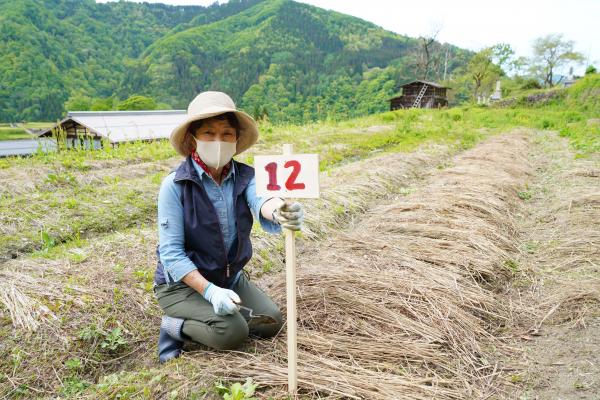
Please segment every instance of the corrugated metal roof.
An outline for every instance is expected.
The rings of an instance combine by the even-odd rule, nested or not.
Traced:
[[[89,129],[92,134],[96,136],[107,137],[111,142],[115,143],[136,140],[147,140],[161,138],[168,138],[174,128],[186,119],[187,115],[186,110],[154,110],[150,111],[78,111],[68,112],[67,117],[58,124],[40,133],[40,136],[47,136],[51,135],[51,130],[58,125],[62,125],[69,121],[72,121]]]

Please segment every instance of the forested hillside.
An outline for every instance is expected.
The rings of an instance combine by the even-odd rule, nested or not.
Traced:
[[[416,40],[389,32],[360,19],[287,0],[239,0],[209,7],[183,6],[125,2],[97,4],[92,0],[22,0],[18,2],[0,0],[0,121],[43,120],[60,118],[67,109],[114,109],[117,103],[133,95],[142,95],[154,98],[160,108],[185,108],[196,93],[209,89],[226,91],[247,111],[258,117],[267,116],[272,120],[296,122],[328,118],[343,118],[386,110],[386,99],[396,92],[400,83],[415,77],[414,55],[419,44]],[[449,45],[448,72],[464,64],[470,53]]]

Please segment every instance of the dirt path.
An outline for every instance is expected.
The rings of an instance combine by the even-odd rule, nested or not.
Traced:
[[[529,158],[537,171],[529,189],[521,195],[527,200],[526,215],[522,222],[521,258],[516,262],[527,282],[516,293],[514,301],[525,305],[534,317],[529,330],[520,336],[526,340],[516,343],[522,354],[518,362],[519,367],[512,380],[519,385],[513,396],[522,399],[600,399],[600,160],[574,159],[567,142],[550,133],[538,133]]]

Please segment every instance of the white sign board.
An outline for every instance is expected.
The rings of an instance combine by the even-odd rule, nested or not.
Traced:
[[[319,198],[319,167],[318,154],[293,154],[291,155],[255,156],[254,161],[257,196],[264,197],[299,198]]]

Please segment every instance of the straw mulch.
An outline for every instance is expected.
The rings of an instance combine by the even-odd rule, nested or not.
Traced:
[[[354,162],[323,173],[320,178],[320,199],[302,199],[306,215],[298,250],[300,254],[307,252],[312,253],[320,240],[352,225],[374,204],[396,198],[411,191],[411,187],[427,177],[450,158],[452,149],[441,145],[430,144],[412,153],[402,153],[388,154]],[[259,274],[265,262],[273,263],[273,269],[278,270],[284,267],[284,255],[281,250],[274,251],[275,248],[283,249],[283,236],[268,234],[258,228],[252,232],[253,256],[247,268],[255,275]]]
[[[499,370],[494,351],[501,345],[493,334],[508,321],[510,311],[497,291],[511,274],[504,264],[516,250],[513,244],[516,233],[513,216],[520,204],[517,194],[530,172],[526,158],[527,140],[519,133],[493,138],[454,159],[454,166],[438,173],[421,190],[374,209],[353,229],[330,236],[315,254],[302,256],[298,267],[299,385],[301,398],[420,399],[450,399],[483,398],[494,395]],[[285,331],[273,341],[254,341],[256,352],[215,353],[204,351],[200,354],[188,353],[183,356],[209,375],[237,379],[252,377],[263,386],[271,387],[267,394],[272,396],[284,393],[287,380]],[[285,274],[279,274],[270,280],[267,291],[281,304],[285,304]]]

